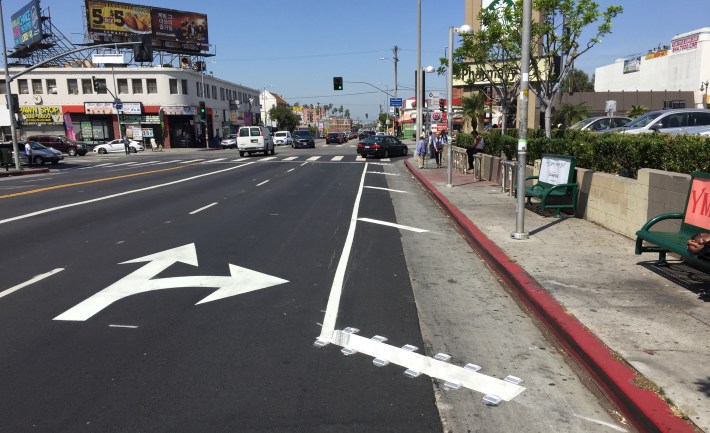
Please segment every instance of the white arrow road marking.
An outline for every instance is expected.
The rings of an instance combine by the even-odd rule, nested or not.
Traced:
[[[524,387],[496,378],[468,370],[464,368],[438,360],[410,351],[357,335],[337,330],[333,334],[330,342],[342,347],[355,350],[360,353],[384,360],[427,375],[431,377],[438,378],[449,382],[458,383],[469,389],[483,393],[499,397],[505,401],[509,401],[524,391]]]
[[[423,233],[428,232],[428,230],[404,225],[397,224],[385,221],[378,220],[367,218],[358,218],[359,221],[367,222],[393,227],[400,229],[407,230],[419,233]]]
[[[215,287],[217,290],[196,304],[201,304],[289,282],[282,279],[230,264],[230,276],[194,276],[151,279],[175,263],[182,262],[194,266],[198,265],[196,250],[193,243],[147,256],[127,261],[122,263],[133,263],[148,262],[147,264],[56,317],[53,320],[72,321],[85,321],[108,306],[117,301],[131,295],[150,291],[186,287]]]

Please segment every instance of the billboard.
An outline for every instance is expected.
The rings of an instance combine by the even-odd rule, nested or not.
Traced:
[[[26,48],[42,40],[41,23],[41,9],[39,0],[33,0],[24,6],[11,16],[11,22],[14,44],[15,49],[22,48]]]
[[[108,1],[86,0],[87,28],[91,38],[97,41],[109,41],[113,42],[119,40],[131,41],[136,36],[149,34],[152,38],[154,48],[158,50],[162,49],[179,52],[184,51],[192,52],[209,49],[207,17],[205,14]]]

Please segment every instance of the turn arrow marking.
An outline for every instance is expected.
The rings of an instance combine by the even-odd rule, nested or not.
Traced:
[[[147,264],[56,317],[53,320],[70,321],[85,321],[108,306],[117,301],[131,295],[150,291],[174,288],[195,287],[213,287],[218,289],[200,301],[196,305],[221,299],[289,282],[286,280],[234,265],[229,264],[230,276],[193,276],[152,279],[157,275],[175,263],[180,262],[195,266],[198,265],[196,251],[194,243],[182,246],[121,263],[137,263],[148,262]]]

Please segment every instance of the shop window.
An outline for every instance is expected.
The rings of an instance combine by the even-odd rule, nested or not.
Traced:
[[[118,92],[120,94],[127,94],[129,93],[128,86],[128,80],[126,79],[119,79],[117,80]]]
[[[169,79],[169,93],[175,95],[173,94],[178,94],[178,86],[177,79]]]
[[[54,79],[47,79],[46,82],[47,94],[57,94],[57,87],[56,80]]]
[[[19,94],[29,94],[29,90],[28,83],[26,79],[19,79],[17,80],[18,84]]]
[[[73,95],[78,95],[79,93],[78,83],[77,79],[67,79],[67,84],[68,94]]]
[[[142,94],[143,92],[143,86],[142,79],[132,79],[132,93],[135,94]]]
[[[147,91],[148,94],[157,94],[158,92],[157,83],[156,79],[146,79]]]
[[[184,79],[182,81],[181,79],[182,93],[184,95],[188,95],[188,81]]]
[[[196,93],[198,97],[202,97],[202,88],[200,82],[196,82]]]
[[[40,79],[33,79],[31,80],[32,86],[32,90],[33,94],[43,94],[42,80]]]

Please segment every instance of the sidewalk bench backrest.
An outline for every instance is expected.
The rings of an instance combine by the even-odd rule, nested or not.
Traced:
[[[540,171],[538,178],[538,183],[552,185],[556,185],[572,183],[574,181],[575,171],[575,158],[571,156],[556,155],[548,154],[543,154],[542,157]]]
[[[681,225],[680,232],[687,234],[688,240],[694,233],[705,232],[710,232],[710,173],[695,172],[691,174],[691,180],[685,208],[684,216]]]

